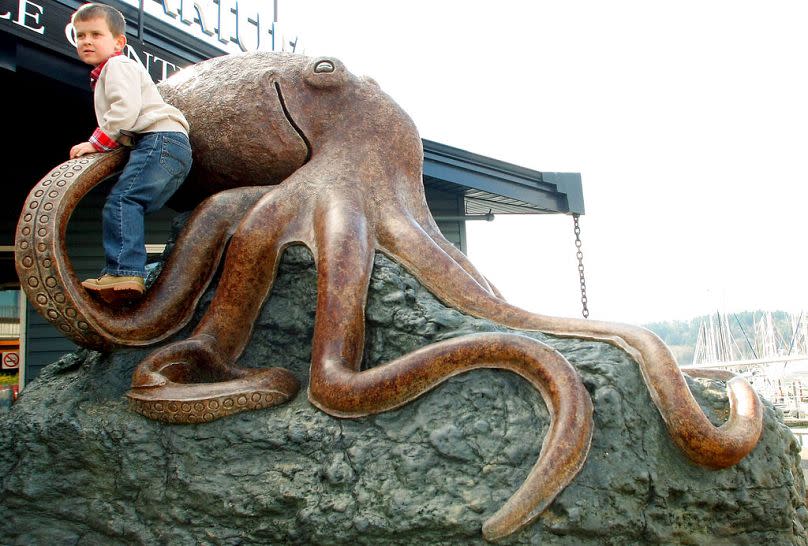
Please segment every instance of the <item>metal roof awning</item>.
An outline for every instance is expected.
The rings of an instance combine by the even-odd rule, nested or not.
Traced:
[[[424,179],[425,185],[453,193],[463,193],[467,215],[485,214],[490,211],[499,214],[530,214],[551,213],[584,214],[584,207],[581,177],[579,173],[544,173],[476,154],[423,138],[424,156]]]

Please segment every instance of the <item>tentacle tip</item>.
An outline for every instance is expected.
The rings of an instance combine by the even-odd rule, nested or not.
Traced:
[[[292,372],[284,368],[263,368],[254,370],[252,374],[253,387],[257,391],[263,392],[274,397],[276,404],[282,404],[294,398],[300,390],[300,383]]]
[[[482,533],[483,537],[486,542],[496,542],[515,532],[517,529],[504,523],[501,519],[494,515],[483,523],[482,528]]]
[[[284,401],[293,398],[300,391],[300,382],[289,370],[282,368],[268,368],[262,370],[256,374],[260,379],[262,385],[267,391],[271,391],[276,393],[283,398]]]
[[[730,468],[740,463],[756,449],[763,430],[758,430],[751,426],[744,438],[739,438],[734,442],[726,444],[715,444],[711,450],[707,451],[694,450],[685,445],[679,445],[687,457],[696,465],[706,469],[716,471]]]
[[[132,389],[136,390],[140,388],[145,388],[158,387],[166,385],[168,381],[165,377],[160,374],[153,372],[148,372],[137,369],[133,375],[131,385]]]

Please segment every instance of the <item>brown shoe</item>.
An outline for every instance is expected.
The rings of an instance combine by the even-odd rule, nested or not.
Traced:
[[[84,288],[90,292],[99,296],[105,301],[109,303],[117,303],[126,300],[136,299],[143,295],[145,290],[144,279],[138,276],[115,276],[106,274],[97,279],[87,279],[81,283]]]

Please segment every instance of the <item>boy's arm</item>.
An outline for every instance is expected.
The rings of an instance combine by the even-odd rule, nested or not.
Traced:
[[[70,151],[69,158],[73,159],[89,153],[95,153],[97,150],[93,144],[89,141],[80,143],[72,147]]]
[[[94,132],[89,141],[97,151],[102,152],[110,151],[120,146],[119,141],[122,130],[128,130],[133,127],[139,115],[142,104],[139,67],[131,63],[117,62],[113,59],[107,64],[104,76],[104,87],[105,97],[108,107],[99,120],[100,125]]]

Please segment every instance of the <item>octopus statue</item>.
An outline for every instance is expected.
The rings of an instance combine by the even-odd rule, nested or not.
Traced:
[[[430,345],[371,369],[361,370],[364,342],[364,312],[375,251],[382,252],[410,272],[440,300],[459,311],[515,329],[608,342],[628,352],[638,364],[647,387],[674,442],[697,465],[716,470],[736,464],[755,447],[762,431],[762,407],[756,394],[742,378],[725,375],[731,414],[723,426],[714,426],[700,410],[667,346],[650,331],[629,325],[537,315],[508,304],[466,257],[442,236],[426,205],[422,180],[423,158],[422,142],[411,118],[370,79],[352,75],[338,59],[271,53],[253,53],[211,59],[184,70],[159,85],[164,98],[184,112],[190,123],[195,167],[176,200],[197,205],[157,279],[143,299],[117,308],[95,299],[80,286],[67,255],[65,239],[68,220],[80,199],[99,183],[121,171],[126,151],[86,156],[65,162],[46,176],[31,191],[20,217],[16,238],[16,264],[21,284],[35,308],[78,345],[105,352],[119,346],[149,346],[165,340],[188,323],[200,298],[219,266],[223,272],[211,304],[189,338],[159,346],[136,368],[128,395],[133,409],[147,417],[167,422],[195,423],[281,403],[296,395],[299,381],[284,368],[247,369],[235,364],[250,338],[252,325],[272,287],[284,248],[303,243],[314,253],[317,270],[317,299],[308,390],[310,403],[332,416],[347,418],[383,412],[406,404],[450,377],[480,367],[513,371],[532,384],[547,404],[552,419],[537,461],[515,494],[483,524],[483,536],[490,541],[504,537],[531,523],[575,477],[586,461],[592,434],[592,402],[577,372],[559,352],[539,341],[512,332],[469,335]]]

